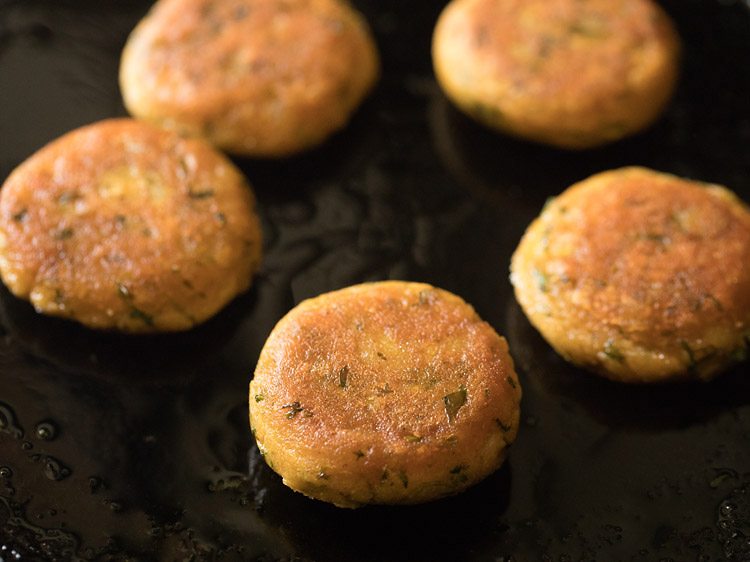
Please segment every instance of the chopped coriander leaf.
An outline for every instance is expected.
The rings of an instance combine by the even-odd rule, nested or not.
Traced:
[[[342,388],[346,388],[348,383],[348,377],[349,369],[347,365],[344,365],[338,372],[339,386]]]
[[[71,227],[67,227],[62,229],[55,234],[55,239],[60,240],[67,240],[73,237],[74,231]]]
[[[299,400],[291,403],[284,405],[280,408],[283,410],[287,410],[286,417],[288,419],[292,419],[297,416],[297,414],[304,411],[304,407],[301,406]]]
[[[625,363],[625,357],[623,353],[617,348],[611,340],[608,340],[605,344],[603,352],[609,358],[613,360],[621,363]]]
[[[407,475],[405,471],[401,470],[398,472],[398,476],[404,488],[407,488],[409,483]]]
[[[136,319],[140,320],[147,325],[151,327],[155,326],[153,316],[150,315],[135,307],[132,307],[130,317]]]
[[[548,286],[548,278],[546,274],[538,269],[535,268],[532,272],[532,274],[539,290],[543,292],[547,292]]]
[[[215,194],[214,189],[194,190],[190,189],[188,193],[188,196],[193,199],[206,199],[214,196]]]
[[[446,413],[448,417],[449,421],[453,421],[461,407],[465,405],[467,398],[467,390],[463,387],[457,391],[447,395],[443,398]]]
[[[498,418],[496,418],[495,421],[497,425],[503,432],[507,432],[511,430],[512,429],[512,425],[508,425]]]

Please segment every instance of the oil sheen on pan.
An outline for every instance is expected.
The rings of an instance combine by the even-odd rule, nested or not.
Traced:
[[[233,159],[254,187],[264,236],[263,264],[251,287],[205,324],[176,335],[129,336],[95,332],[63,320],[41,316],[0,288],[0,558],[27,560],[470,560],[747,560],[750,513],[750,382],[747,363],[739,364],[711,382],[648,387],[624,386],[591,376],[561,359],[528,322],[514,298],[508,276],[509,257],[546,200],[576,182],[606,169],[639,166],[726,186],[750,202],[750,104],[750,10],[745,2],[660,0],[682,40],[681,74],[673,98],[660,119],[644,132],[601,148],[572,153],[516,140],[485,129],[455,109],[436,85],[430,55],[431,32],[446,2],[353,1],[369,23],[381,56],[381,81],[343,129],[313,151],[280,160]],[[422,505],[344,510],[292,493],[258,456],[247,421],[247,385],[263,344],[277,321],[302,300],[360,282],[397,279],[429,283],[461,296],[507,340],[524,393],[518,437],[500,470],[463,494]],[[18,164],[49,141],[82,125],[126,114],[118,84],[119,57],[128,35],[151,3],[72,0],[66,3],[9,1],[0,6],[0,171],[3,181]]]

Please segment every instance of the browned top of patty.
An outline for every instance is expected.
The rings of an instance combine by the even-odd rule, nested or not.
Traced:
[[[642,127],[654,119],[668,99],[676,79],[679,39],[671,22],[658,6],[649,0],[455,0],[446,8],[436,27],[434,50],[437,72],[448,91],[463,108],[482,121],[534,139],[573,148],[590,146],[618,138]]]
[[[127,104],[138,116],[154,119],[166,126],[194,134],[203,134],[228,150],[243,153],[283,153],[293,151],[318,140],[347,121],[350,112],[375,81],[378,66],[376,49],[363,19],[348,3],[333,0],[161,0],[134,31],[124,52],[121,79]]]
[[[468,66],[481,67],[483,71],[513,83],[519,95],[538,93],[548,95],[566,96],[584,92],[591,88],[598,90],[609,89],[612,94],[625,93],[630,81],[637,79],[640,68],[655,51],[675,42],[674,29],[665,14],[650,0],[470,0],[462,2],[463,15],[455,24],[455,33],[464,32],[472,42],[473,62],[467,61]],[[611,80],[603,80],[603,76],[610,76]]]
[[[17,296],[28,298],[43,312],[74,318],[93,327],[141,331],[185,329],[213,314],[236,293],[247,288],[260,256],[260,231],[252,193],[236,167],[202,140],[183,140],[179,136],[133,120],[117,119],[96,123],[67,134],[38,151],[13,172],[0,191],[0,270],[4,281]]]
[[[293,447],[307,448],[326,447],[330,454],[353,455],[352,446],[367,454],[375,453],[387,465],[387,455],[415,449],[415,444],[439,450],[457,440],[462,448],[473,446],[504,428],[515,436],[520,388],[504,340],[461,299],[446,292],[421,283],[384,282],[354,286],[303,302],[278,323],[265,345],[254,377],[250,408],[263,418],[264,432],[270,431]]]
[[[750,215],[746,206],[725,189],[637,168],[631,168],[598,175],[571,188],[553,202],[548,211],[548,260],[544,266],[546,285],[552,299],[558,291],[565,294],[566,302],[574,304],[574,314],[586,321],[594,319],[603,325],[616,325],[625,331],[631,339],[645,346],[653,344],[654,338],[676,333],[698,337],[713,325],[741,329],[750,318]]]

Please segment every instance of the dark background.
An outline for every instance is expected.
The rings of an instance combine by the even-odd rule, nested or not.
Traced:
[[[602,149],[574,154],[503,138],[477,126],[451,108],[433,81],[429,50],[432,28],[444,1],[355,0],[372,24],[383,58],[383,80],[348,128],[318,150],[283,161],[238,161],[255,188],[264,225],[266,260],[253,288],[208,323],[186,334],[143,338],[95,333],[73,324],[36,315],[30,306],[0,291],[0,559],[15,548],[24,560],[68,559],[139,560],[557,560],[750,560],[750,381],[745,363],[711,383],[625,388],[565,365],[530,326],[513,299],[508,277],[509,258],[524,230],[546,200],[575,181],[607,168],[636,164],[729,186],[750,202],[750,7],[739,0],[663,0],[685,41],[683,75],[675,98],[661,121],[644,134]],[[276,321],[301,299],[354,283],[389,278],[426,281],[462,295],[509,341],[524,389],[521,432],[504,467],[477,487],[455,498],[415,507],[342,510],[293,494],[259,459],[246,422],[246,389],[262,344]],[[148,2],[0,0],[0,180],[43,144],[80,125],[124,114],[117,83],[119,54],[129,31],[148,8]]]

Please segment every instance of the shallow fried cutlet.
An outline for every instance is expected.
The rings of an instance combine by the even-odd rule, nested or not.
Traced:
[[[445,9],[437,23],[433,39],[433,62],[438,81],[449,98],[463,111],[485,125],[527,139],[569,149],[585,149],[620,139],[647,127],[660,115],[672,95],[678,77],[679,55],[679,38],[668,16],[650,0],[454,0]]]
[[[131,119],[113,119],[80,128],[48,144],[14,170],[0,190],[0,276],[14,295],[29,300],[39,312],[75,320],[89,327],[135,332],[186,330],[212,316],[239,293],[248,288],[261,256],[261,234],[252,192],[238,168],[202,140],[185,140],[177,135]]]
[[[259,447],[269,465],[282,476],[286,485],[308,496],[346,507],[355,507],[365,504],[414,504],[454,494],[478,482],[500,466],[518,430],[521,390],[505,341],[459,297],[426,284],[392,281],[357,285],[302,302],[277,324],[264,346],[250,388],[250,422]]]
[[[732,192],[721,186],[696,182],[634,166],[597,174],[575,185],[550,202],[529,227],[512,258],[511,277],[518,301],[534,326],[563,357],[607,377],[624,382],[655,382],[683,378],[709,379],[730,364],[745,358],[750,334],[750,210]]]
[[[346,2],[334,0],[160,0],[132,32],[123,52],[120,71],[120,84],[126,106],[133,116],[147,120],[189,136],[203,136],[220,148],[239,155],[267,157],[285,156],[316,146],[345,125],[376,81],[379,71],[379,61],[375,44],[364,18]]]

